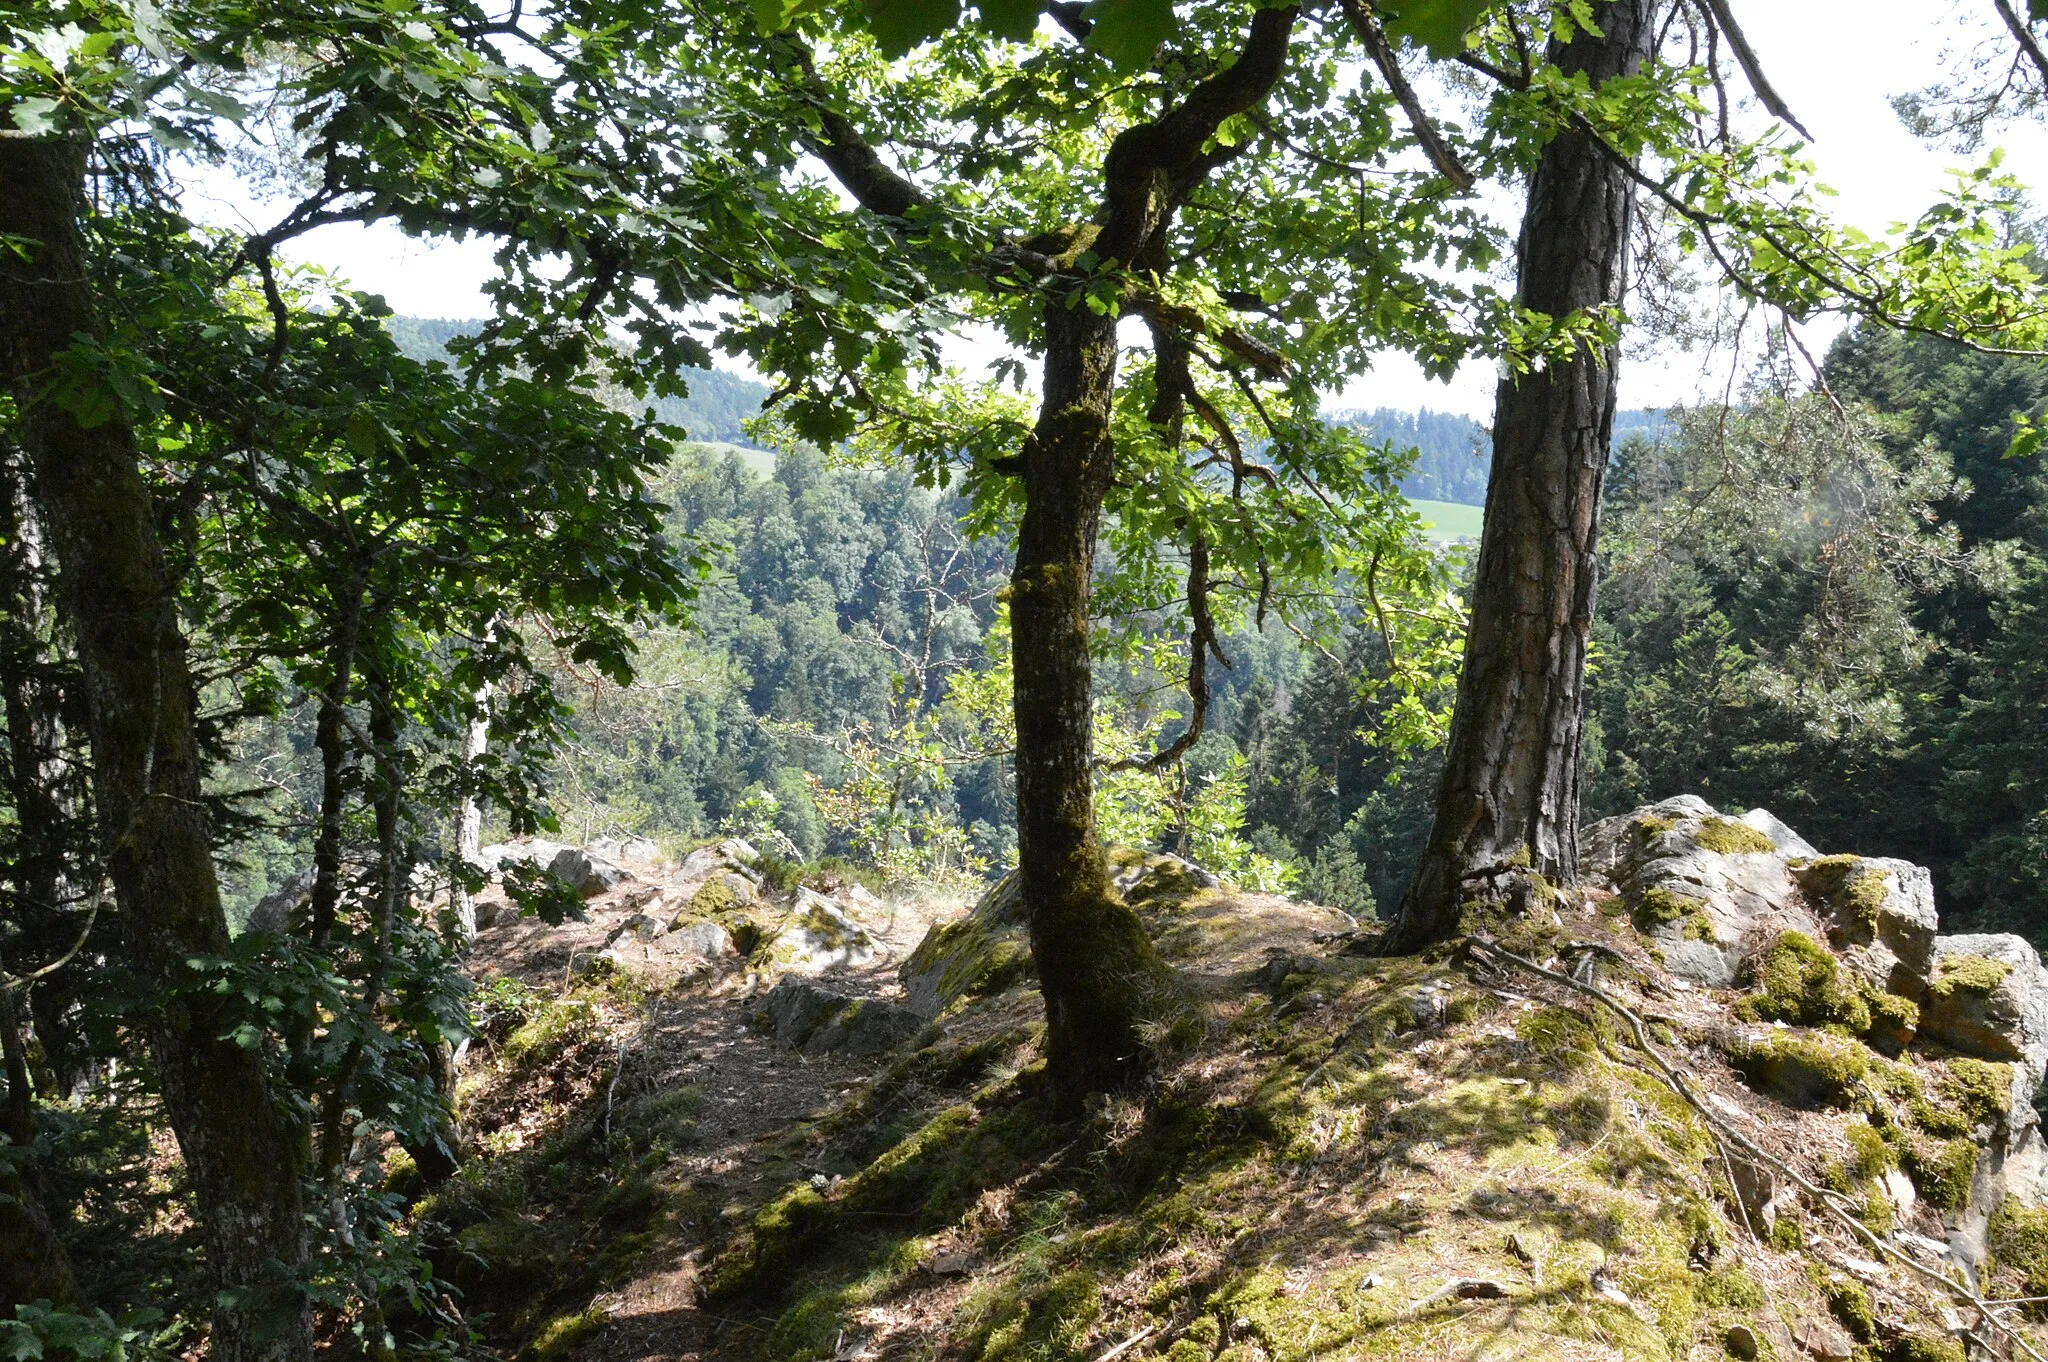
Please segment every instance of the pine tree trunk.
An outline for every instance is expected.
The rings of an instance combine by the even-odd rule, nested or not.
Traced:
[[[1165,973],[1136,914],[1113,892],[1093,813],[1092,692],[1089,610],[1097,528],[1115,457],[1108,424],[1116,361],[1115,321],[1055,300],[1048,305],[1045,370],[1041,415],[1021,454],[1026,499],[1012,579],[1019,871],[1032,949],[1047,1015],[1046,1059],[1056,1109],[1071,1114],[1087,1095],[1125,1086],[1146,1066],[1140,1028],[1164,987]]]
[[[1466,904],[1526,870],[1565,885],[1577,880],[1580,751],[1584,671],[1595,601],[1597,520],[1615,410],[1615,349],[1607,347],[1533,373],[1503,378],[1497,393],[1493,460],[1464,663],[1433,828],[1384,948],[1406,951],[1459,932]],[[1634,188],[1627,172],[1590,137],[1569,129],[1546,146],[1530,185],[1518,256],[1521,304],[1552,317],[1621,303],[1628,265]],[[1585,73],[1595,85],[1639,68],[1652,49],[1659,0],[1611,0],[1593,10],[1601,34],[1582,33],[1550,54],[1562,71]]]
[[[42,519],[50,534],[83,677],[103,852],[114,887],[128,962],[161,1000],[137,1020],[148,1036],[162,1097],[195,1188],[216,1300],[211,1355],[220,1362],[282,1362],[311,1356],[310,1315],[295,1278],[303,1256],[302,1141],[271,1090],[261,1054],[234,1043],[224,999],[198,984],[188,958],[224,955],[230,946],[200,798],[202,770],[193,724],[194,699],[173,597],[131,426],[122,414],[88,427],[43,396],[57,354],[98,331],[79,227],[83,204],[84,147],[77,144],[0,134],[0,232],[33,243],[30,259],[0,251],[0,365],[22,411],[21,443],[33,460]]]

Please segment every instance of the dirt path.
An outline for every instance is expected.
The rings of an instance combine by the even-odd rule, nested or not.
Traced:
[[[585,918],[551,927],[507,915],[480,935],[472,966],[481,978],[503,973],[544,989],[561,989],[571,981],[577,956],[609,948],[620,970],[644,979],[651,990],[640,1023],[615,1026],[616,1053],[593,1101],[622,1103],[642,1094],[690,1089],[698,1096],[694,1142],[655,1176],[673,1204],[684,1206],[624,1285],[593,1300],[609,1324],[574,1354],[582,1359],[693,1359],[715,1354],[721,1339],[766,1323],[708,1315],[697,1305],[697,1277],[710,1243],[796,1179],[826,1176],[801,1162],[809,1124],[849,1098],[887,1064],[889,1057],[810,1056],[786,1048],[748,1023],[773,979],[750,973],[739,959],[693,960],[617,932],[638,914],[674,912],[698,887],[665,864],[627,861],[633,879],[585,903]],[[932,924],[963,913],[965,903],[891,903],[844,890],[836,897],[875,940],[877,957],[868,964],[810,975],[819,984],[847,996],[903,1000],[897,969]],[[787,896],[767,896],[747,909],[770,933],[788,909]],[[586,1240],[594,1256],[607,1245]]]

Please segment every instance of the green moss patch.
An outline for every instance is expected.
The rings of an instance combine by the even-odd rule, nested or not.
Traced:
[[[1737,1003],[1736,1014],[1748,1020],[1781,1021],[1800,1026],[1838,1026],[1854,1034],[1868,1031],[1872,1023],[1871,1011],[1854,979],[1827,948],[1799,931],[1784,931],[1752,964],[1756,989]]]
[[[1767,854],[1776,852],[1776,846],[1767,835],[1741,822],[1718,816],[1709,816],[1703,820],[1694,834],[1694,840],[1701,848],[1720,854]]]
[[[1645,815],[1635,819],[1631,825],[1633,832],[1639,843],[1647,844],[1664,834],[1679,826],[1679,820],[1651,815]]]
[[[1640,892],[1632,908],[1632,919],[1639,930],[1647,932],[1657,928],[1678,925],[1682,938],[1710,941],[1714,939],[1711,921],[1701,900],[1663,886],[1656,886]]]
[[[1922,1198],[1939,1210],[1953,1210],[1967,1204],[1981,1148],[1972,1140],[1965,1137],[1947,1141],[1915,1140],[1907,1142],[1901,1152],[1901,1165],[1912,1179]]]
[[[1888,875],[1882,870],[1869,865],[1863,858],[1851,855],[1834,855],[1815,859],[1795,871],[1802,888],[1829,908],[1834,916],[1852,926],[1854,938],[1861,941],[1873,940],[1883,907],[1889,894]]]
[[[1867,1048],[1855,1042],[1823,1034],[1771,1033],[1755,1040],[1736,1040],[1730,1047],[1730,1064],[1755,1086],[1794,1106],[1854,1109],[1863,1103],[1863,1088],[1876,1058]]]
[[[1975,955],[1956,955],[1942,958],[1938,963],[1928,991],[1944,999],[1959,993],[1981,997],[1987,996],[1998,988],[2011,973],[2011,966],[2001,961]]]
[[[2008,1294],[2021,1297],[2048,1297],[2048,1208],[2030,1210],[2009,1197],[1992,1217],[1987,1232],[1992,1271],[2016,1280],[2016,1288]],[[2027,1309],[2036,1318],[2048,1318],[2048,1305],[2034,1304]]]
[[[926,935],[904,965],[905,978],[924,980],[941,1009],[963,998],[983,997],[1001,992],[1030,974],[1032,962],[1029,949],[1020,932],[989,923],[975,914],[936,927]]]

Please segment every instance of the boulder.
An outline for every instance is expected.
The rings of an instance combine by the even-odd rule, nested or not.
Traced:
[[[1722,988],[1735,983],[1753,951],[1787,929],[1819,938],[1822,928],[1792,875],[1788,860],[1812,850],[1773,817],[1758,810],[1739,819],[1724,817],[1696,796],[1679,796],[1588,827],[1582,838],[1582,865],[1590,873],[1607,879],[1625,904],[1639,930],[1657,944],[1671,973],[1692,983]]]
[[[663,950],[676,954],[700,956],[709,959],[719,959],[736,953],[732,933],[718,923],[707,921],[677,921],[662,938]]]
[[[279,935],[287,932],[291,916],[308,903],[316,877],[315,871],[307,869],[296,873],[259,901],[251,911],[244,927],[245,931]]]
[[[933,926],[903,965],[900,974],[911,1009],[927,1017],[937,1016],[959,998],[996,993],[1029,972],[1031,963],[1026,939],[1022,896],[1017,874],[1013,870],[989,888],[966,917]]]
[[[513,864],[549,867],[557,856],[566,848],[561,844],[540,838],[492,845],[481,848],[478,854],[478,863],[487,874],[494,874]]]
[[[756,1015],[759,1024],[772,1033],[778,1043],[810,1054],[841,1053],[863,1057],[887,1053],[924,1031],[927,1021],[906,1007],[878,999],[852,997],[831,991],[805,979],[786,978],[768,993]]]
[[[562,848],[548,865],[552,874],[584,898],[600,895],[631,879],[631,875],[615,863],[591,852],[576,848]]]
[[[716,885],[723,889],[734,906],[744,906],[754,904],[760,898],[754,881],[745,875],[733,870],[723,870],[707,881],[707,886]]]
[[[760,875],[745,861],[727,853],[723,848],[734,843],[730,840],[715,848],[700,848],[687,855],[675,873],[681,881],[702,880],[721,875],[728,875],[735,879],[744,879],[751,888],[760,884]]]
[[[1938,920],[1929,870],[1902,860],[1841,855],[1813,858],[1794,868],[1794,875],[1826,927],[1828,940],[1847,965],[1874,987],[1917,1000],[1923,993],[1933,959]]]
[[[1185,897],[1201,890],[1219,888],[1222,882],[1218,876],[1181,857],[1169,854],[1152,854],[1144,856],[1115,875],[1112,884],[1126,899],[1134,903],[1157,897]]]
[[[2032,944],[2013,934],[1949,935],[1934,939],[1934,967],[1928,976],[1919,1033],[1922,1040],[1934,1040],[1957,1051],[1989,1059],[2021,1062],[2036,1084],[2048,1063],[2048,977]]]
[[[840,906],[809,889],[800,889],[785,921],[765,947],[769,966],[796,973],[817,973],[828,969],[866,964],[874,960],[879,951],[871,935],[851,919]]]
[[[746,839],[737,837],[728,837],[717,844],[715,849],[722,856],[749,867],[760,858],[761,853]]]
[[[628,939],[641,942],[653,941],[667,933],[667,926],[655,917],[645,913],[634,913],[614,928],[607,940],[607,946]]]
[[[660,856],[659,846],[649,838],[635,836],[623,839],[605,837],[590,844],[590,851],[609,860],[656,861]]]
[[[568,963],[568,973],[574,977],[585,977],[609,974],[620,967],[621,959],[611,948],[597,951],[579,950],[572,953]]]

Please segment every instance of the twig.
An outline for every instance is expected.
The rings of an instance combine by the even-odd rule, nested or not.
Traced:
[[[1155,1323],[1150,1325],[1101,1354],[1094,1362],[1108,1362],[1121,1355],[1158,1331],[1159,1325]]]

